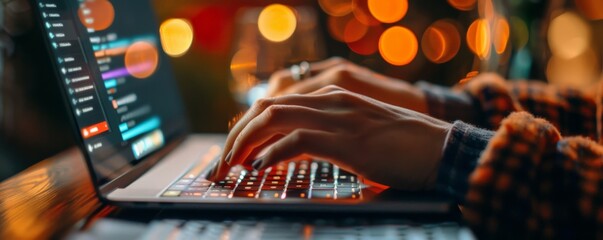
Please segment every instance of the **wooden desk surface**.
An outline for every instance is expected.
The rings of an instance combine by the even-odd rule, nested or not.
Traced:
[[[45,160],[10,178],[0,184],[0,239],[36,239],[59,238],[68,232],[78,222],[98,209],[101,205],[95,195],[92,183],[86,167],[84,158],[78,148],[74,148],[52,158]]]

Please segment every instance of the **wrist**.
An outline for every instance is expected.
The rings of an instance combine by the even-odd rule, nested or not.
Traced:
[[[468,178],[475,168],[480,157],[494,134],[494,132],[475,127],[460,121],[456,121],[452,126],[444,142],[442,152],[443,152],[439,167],[435,184],[436,188],[449,193],[460,202],[464,202],[464,197],[468,187]]]

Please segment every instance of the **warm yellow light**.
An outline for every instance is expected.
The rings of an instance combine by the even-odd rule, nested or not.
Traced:
[[[595,51],[588,49],[585,52],[571,59],[567,59],[555,56],[552,56],[548,63],[546,71],[547,78],[549,82],[557,86],[572,87],[574,88],[585,89],[592,87],[596,82],[600,76],[599,59]]]
[[[508,42],[510,34],[510,29],[508,21],[503,17],[499,17],[495,22],[495,23],[492,35],[493,35],[493,41],[492,39],[495,49],[495,50],[498,54],[502,54],[506,49]]]
[[[461,39],[459,31],[451,20],[440,20],[435,22],[430,26],[427,29],[424,33],[421,42],[421,47],[426,58],[435,63],[444,63],[450,61],[458,52],[460,48]]]
[[[578,14],[571,12],[565,12],[553,19],[550,24],[548,32],[548,40],[551,51],[555,56],[563,58],[570,59],[582,54],[587,50],[590,44],[591,33],[588,25]]]
[[[174,57],[178,57],[184,55],[190,48],[192,44],[193,40],[193,29],[191,25],[187,20],[183,19],[168,19],[161,24],[160,29],[160,34],[162,46],[165,53],[169,55]]]
[[[474,8],[476,3],[476,0],[448,0],[448,3],[455,8],[459,10],[466,11],[468,11]]]
[[[471,51],[475,53],[479,58],[484,59],[489,56],[491,47],[491,41],[490,28],[487,19],[476,19],[470,26],[467,32],[467,43]]]
[[[418,42],[414,33],[410,30],[406,28],[398,26],[394,26],[384,31],[379,40],[379,51],[384,60],[393,65],[400,66],[408,64],[413,61],[418,51]]]
[[[374,17],[378,20],[384,23],[393,23],[398,21],[402,19],[406,15],[408,8],[408,0],[368,0],[368,6],[369,10]]]
[[[267,39],[274,42],[280,42],[284,41],[288,39],[292,36],[296,29],[297,25],[297,21],[296,16],[292,9],[286,6],[279,4],[273,4],[264,8],[261,12],[258,19],[258,27],[261,34]]]

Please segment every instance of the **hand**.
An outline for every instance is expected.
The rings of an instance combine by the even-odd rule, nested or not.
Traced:
[[[240,164],[262,170],[279,162],[305,157],[313,157],[326,160],[375,182],[400,189],[409,190],[429,189],[434,186],[444,143],[450,124],[413,111],[388,104],[333,86],[329,86],[304,96],[296,94],[259,100],[240,120],[231,131],[226,143],[223,158],[210,177],[214,179],[222,179],[231,167]],[[265,153],[256,161],[251,163],[261,153]]]
[[[267,96],[271,97],[297,93],[300,94],[309,93],[329,85],[335,85],[359,94],[373,98],[383,102],[417,111],[423,113],[427,113],[427,104],[423,92],[405,81],[391,78],[374,72],[366,68],[361,67],[341,58],[332,58],[324,61],[311,64],[311,77],[302,81],[293,81],[291,70],[287,69],[278,71],[271,76]]]

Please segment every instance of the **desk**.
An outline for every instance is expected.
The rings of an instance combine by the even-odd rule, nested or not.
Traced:
[[[100,210],[101,204],[96,198],[93,186],[87,170],[84,158],[79,149],[74,148],[51,158],[43,161],[8,179],[0,184],[0,239],[35,239],[58,238],[65,235],[77,223],[91,214]]]

